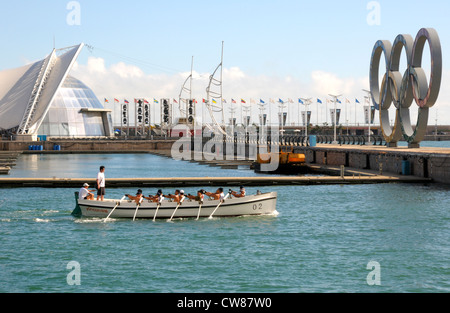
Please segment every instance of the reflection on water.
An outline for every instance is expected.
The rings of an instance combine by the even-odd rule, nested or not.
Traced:
[[[131,177],[181,177],[228,176],[232,177],[253,176],[260,175],[246,167],[241,167],[238,169],[223,169],[200,164],[174,160],[170,158],[158,156],[150,154],[67,154],[49,155],[45,154],[37,155],[30,155],[21,155],[17,160],[17,164],[10,172],[10,177],[34,177],[49,178],[53,177],[72,178],[83,178],[96,177],[99,167],[103,164],[106,168],[106,177],[112,178]]]
[[[26,155],[28,156],[27,158],[23,158],[23,163],[24,161],[23,167],[29,170],[30,172],[31,173],[35,173],[37,172],[39,168],[38,165],[39,159],[39,155]],[[21,159],[16,162],[22,162],[22,159]]]

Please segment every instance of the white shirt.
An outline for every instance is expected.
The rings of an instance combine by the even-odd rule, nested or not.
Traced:
[[[81,199],[81,200],[85,198],[89,193],[88,189],[83,187],[79,190],[79,199]]]
[[[220,196],[219,200],[222,200],[220,201],[224,200],[225,195],[224,195],[223,191],[221,194],[220,192]]]
[[[102,173],[103,172],[99,172],[97,178],[97,179],[99,183],[98,187],[105,187],[105,177],[104,172]]]

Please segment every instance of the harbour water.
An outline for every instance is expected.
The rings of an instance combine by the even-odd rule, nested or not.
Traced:
[[[441,185],[380,184],[376,185],[247,187],[248,194],[258,191],[278,191],[277,216],[175,220],[171,223],[164,221],[139,220],[135,221],[113,219],[107,222],[100,219],[74,218],[70,214],[74,207],[74,190],[36,188],[0,189],[0,292],[224,292],[288,293],[307,292],[450,292],[450,227],[450,187]],[[10,177],[95,177],[99,166],[106,165],[106,177],[247,176],[257,174],[245,169],[222,169],[146,154],[87,154],[83,155],[22,155],[11,172]],[[134,193],[135,189],[109,189],[106,197],[120,198],[126,193]],[[70,283],[73,263],[77,265],[80,275],[76,284]],[[195,188],[185,188],[185,192],[195,193]],[[155,194],[156,190],[149,189],[143,192]]]

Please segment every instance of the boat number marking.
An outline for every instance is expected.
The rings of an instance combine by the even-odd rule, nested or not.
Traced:
[[[257,210],[257,209],[261,210],[262,208],[262,203],[257,203],[259,204],[253,204],[253,210]]]

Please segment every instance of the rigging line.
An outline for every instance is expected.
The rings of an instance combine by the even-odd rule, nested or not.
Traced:
[[[89,46],[89,50],[92,54],[94,49],[104,53],[110,54],[117,57],[118,58],[132,62],[155,69],[156,69],[170,73],[176,73],[183,72],[185,71],[175,69],[168,67],[148,62],[149,61],[144,61],[136,58],[127,56],[122,54],[107,50],[102,48],[94,47],[90,45]]]

